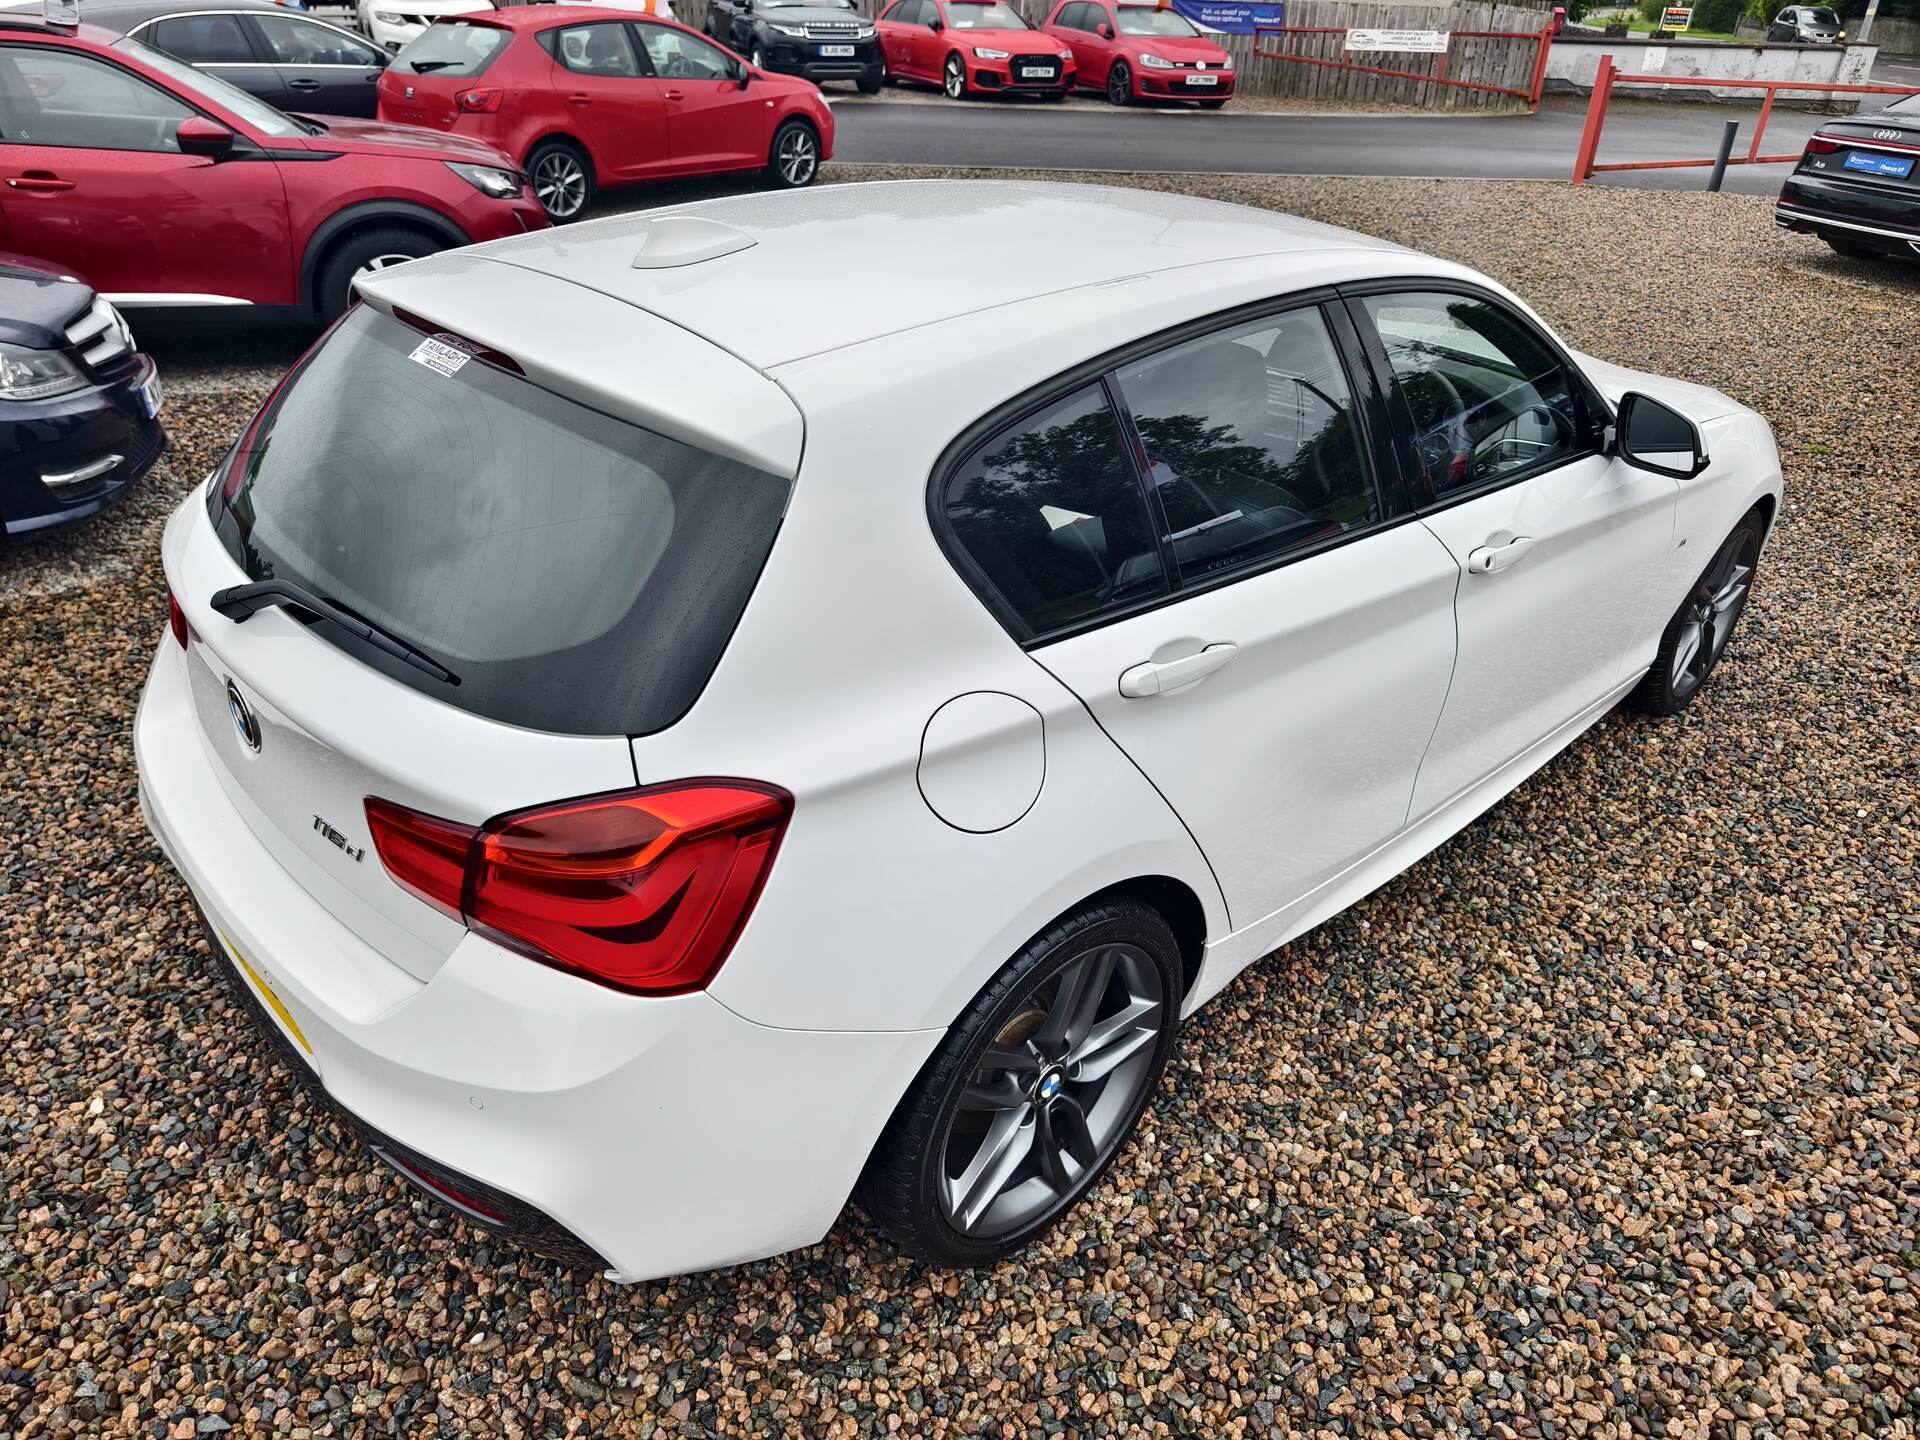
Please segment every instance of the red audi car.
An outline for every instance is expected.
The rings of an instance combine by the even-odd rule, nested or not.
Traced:
[[[1037,93],[1050,100],[1063,100],[1075,85],[1074,52],[1055,37],[1032,28],[1004,0],[896,0],[878,20],[889,81],[914,80],[939,85],[949,98],[960,99],[983,93],[1018,92]]]
[[[329,318],[347,307],[355,275],[454,246],[544,227],[548,222],[514,163],[489,145],[361,120],[290,116],[216,77],[106,29],[0,16],[0,181],[0,247],[78,270],[115,306],[267,307],[293,318]]]
[[[1126,105],[1140,99],[1190,101],[1210,109],[1222,108],[1233,93],[1235,75],[1231,56],[1177,12],[1154,4],[1113,3],[1109,0],[1063,0],[1052,12],[1044,29],[1048,37],[1064,43],[1074,53],[1081,87],[1104,91],[1111,104]]]
[[[795,189],[810,184],[831,154],[834,128],[831,112],[813,82],[760,70],[696,32],[665,18],[597,6],[540,4],[439,20],[404,48],[378,82],[380,118],[456,132],[498,147],[524,165],[545,212],[557,223],[579,218],[599,188],[674,177],[764,168],[775,186]]]

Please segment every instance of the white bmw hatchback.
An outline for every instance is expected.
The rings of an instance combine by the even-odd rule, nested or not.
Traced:
[[[358,305],[294,369],[164,535],[174,621],[154,660],[136,729],[144,813],[202,909],[222,965],[387,1163],[470,1218],[632,1280],[745,1260],[818,1240],[852,1194],[913,1254],[954,1265],[1004,1256],[1084,1197],[1136,1125],[1187,1017],[1248,964],[1387,881],[1500,798],[1623,698],[1658,714],[1686,705],[1729,643],[1781,492],[1767,423],[1719,393],[1575,355],[1508,290],[1460,266],[1288,216],[1145,192],[1023,184],[908,183],[723,200],[452,251],[362,280]]]

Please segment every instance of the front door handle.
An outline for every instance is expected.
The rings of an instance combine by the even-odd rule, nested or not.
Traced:
[[[568,94],[568,102],[574,105],[584,106],[590,104],[590,96],[584,93],[578,92]]]
[[[683,98],[683,94],[680,90],[670,89],[664,92],[664,98],[668,101],[679,101]]]
[[[314,92],[320,90],[322,83],[315,79],[302,77],[289,80],[289,88],[296,91],[305,92]]]
[[[59,178],[43,171],[15,177],[9,177],[6,182],[9,187],[33,193],[50,193],[67,191],[75,188],[76,182]]]
[[[1237,654],[1236,644],[1223,642],[1210,645],[1195,654],[1167,662],[1147,662],[1135,665],[1123,672],[1119,680],[1119,693],[1125,698],[1146,698],[1175,691],[1198,682],[1228,664]]]
[[[1475,574],[1493,573],[1504,570],[1518,563],[1526,554],[1534,542],[1531,536],[1516,536],[1502,544],[1483,546],[1469,552],[1467,564],[1468,572]]]

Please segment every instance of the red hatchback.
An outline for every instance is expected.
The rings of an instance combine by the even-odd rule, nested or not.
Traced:
[[[1076,83],[1073,52],[1058,39],[1032,28],[1004,0],[896,0],[878,20],[889,80],[916,80],[939,85],[949,98],[962,99],[980,93],[1015,92],[1037,93],[1051,100],[1063,99]]]
[[[379,115],[385,120],[430,126],[481,139],[523,162],[545,211],[557,223],[579,218],[598,188],[691,175],[765,168],[773,184],[790,189],[811,184],[832,149],[834,120],[815,83],[760,70],[692,30],[667,19],[597,7],[542,4],[439,20],[404,48],[379,81]]]
[[[1053,11],[1044,29],[1050,37],[1066,43],[1075,54],[1081,86],[1104,91],[1110,102],[1122,106],[1139,99],[1188,101],[1213,110],[1224,106],[1233,93],[1235,75],[1230,55],[1177,12],[1157,5],[1114,3],[1110,0],[1063,0]]]
[[[547,221],[513,162],[488,145],[360,120],[288,116],[220,79],[105,29],[5,16],[0,27],[0,246],[74,269],[118,306],[266,306],[302,318],[329,318],[347,307],[355,275],[454,246],[545,227]]]

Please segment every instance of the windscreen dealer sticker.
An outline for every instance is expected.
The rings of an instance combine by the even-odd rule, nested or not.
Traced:
[[[411,352],[409,358],[447,377],[455,376],[480,348],[455,336],[444,335],[425,339]]]

